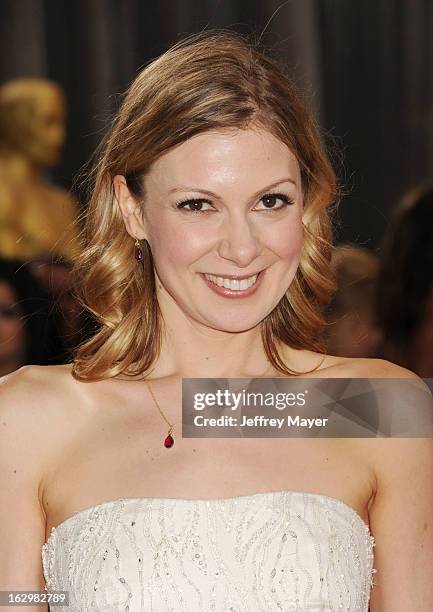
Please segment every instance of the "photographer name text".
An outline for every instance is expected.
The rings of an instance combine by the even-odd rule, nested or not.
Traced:
[[[237,417],[224,415],[217,418],[205,417],[201,415],[194,416],[194,425],[198,427],[272,427],[280,429],[284,427],[296,427],[312,429],[314,427],[323,427],[327,425],[329,418],[304,418],[298,415],[294,416],[288,414],[286,418],[266,417],[263,415],[257,415],[253,417],[248,417],[244,415],[240,421]]]

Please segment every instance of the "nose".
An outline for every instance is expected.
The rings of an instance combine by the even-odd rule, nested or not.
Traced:
[[[240,268],[248,267],[251,262],[259,255],[261,248],[260,241],[256,231],[258,231],[245,216],[244,211],[237,211],[237,213],[230,215],[224,222],[221,231],[218,248],[218,253],[220,257],[233,263]]]

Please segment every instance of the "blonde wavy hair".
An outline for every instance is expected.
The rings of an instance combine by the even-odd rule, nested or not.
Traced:
[[[286,293],[274,309],[261,323],[263,345],[269,360],[276,369],[286,375],[304,374],[288,369],[278,351],[278,343],[324,353],[323,331],[326,324],[322,312],[336,288],[331,269],[332,235],[331,210],[337,203],[336,179],[315,120],[282,65],[245,36],[226,29],[215,29],[188,36],[177,42],[140,72],[126,93],[109,132],[99,147],[92,175],[92,188],[88,206],[84,213],[83,250],[73,266],[74,292],[81,305],[96,318],[96,330],[74,350],[72,375],[79,380],[98,380],[124,374],[132,376],[143,375],[149,372],[161,349],[162,319],[156,294],[152,254],[145,240],[143,267],[137,264],[134,257],[134,243],[126,229],[114,194],[113,177],[119,174],[125,176],[128,187],[145,205],[144,178],[157,158],[193,136],[210,130],[243,129],[254,126],[266,129],[291,149],[300,166],[304,198],[302,254],[298,270]]]

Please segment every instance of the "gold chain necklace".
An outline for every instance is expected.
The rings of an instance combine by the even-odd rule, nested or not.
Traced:
[[[168,434],[164,441],[164,446],[167,448],[171,448],[174,444],[174,439],[172,435],[174,428],[172,424],[168,420],[162,411],[156,399],[148,381],[145,381],[148,387],[154,402],[158,410],[163,418],[169,426]]]

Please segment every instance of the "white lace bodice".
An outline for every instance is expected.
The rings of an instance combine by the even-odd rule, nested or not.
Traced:
[[[223,499],[180,499],[124,498],[106,502],[78,512],[54,528],[42,549],[42,561],[47,590],[69,590],[69,612],[169,612],[209,612],[334,611],[367,612],[373,572],[373,553],[374,539],[362,518],[350,507],[341,501],[323,495],[293,491],[276,491]]]

